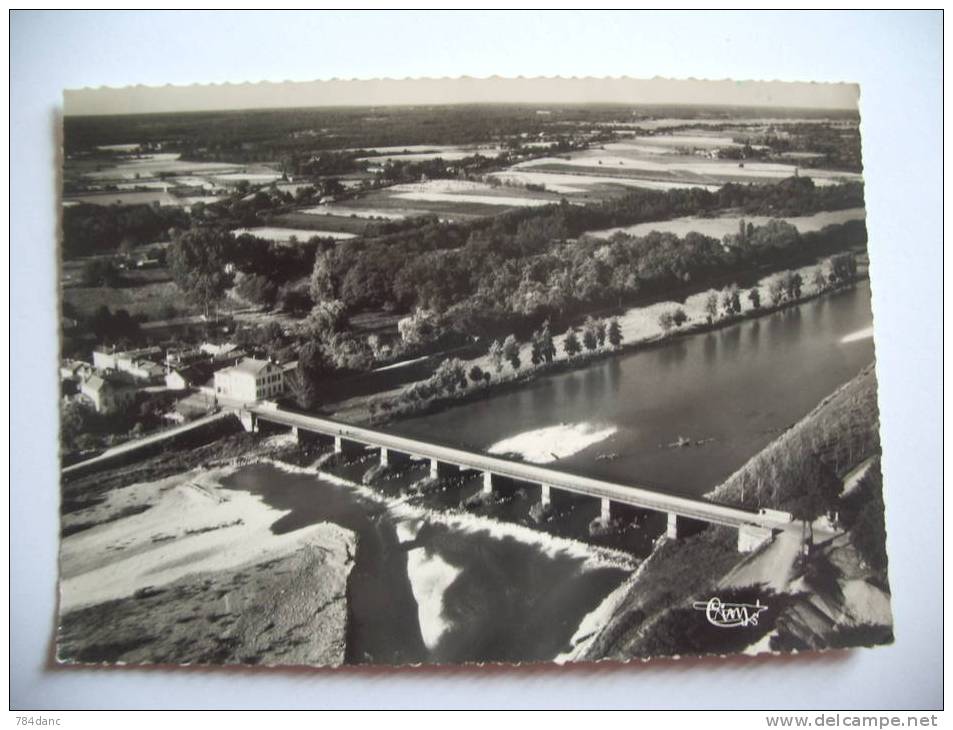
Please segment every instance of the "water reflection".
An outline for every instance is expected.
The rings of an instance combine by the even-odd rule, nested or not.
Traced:
[[[729,327],[721,332],[722,356],[730,360],[735,360],[740,352],[742,325],[734,325]]]
[[[560,460],[558,467],[632,484],[651,483],[690,494],[706,492],[770,442],[780,430],[799,420],[826,396],[874,359],[871,339],[840,346],[842,337],[871,325],[869,290],[866,282],[855,289],[715,331],[675,338],[663,344],[593,364],[586,369],[543,376],[523,390],[498,393],[480,402],[393,424],[393,430],[417,436],[464,440],[487,447],[503,437],[564,423],[589,423],[615,426],[618,430],[610,445],[588,447]],[[681,435],[703,443],[689,448],[663,448]],[[602,451],[618,454],[617,459],[595,459]]]

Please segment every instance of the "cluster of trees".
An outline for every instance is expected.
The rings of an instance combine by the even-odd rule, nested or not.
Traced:
[[[62,256],[67,259],[99,253],[108,253],[116,251],[124,241],[132,246],[156,241],[167,241],[174,231],[187,228],[189,224],[189,214],[181,208],[169,206],[137,205],[118,205],[104,206],[88,204],[80,204],[62,208],[63,241]]]
[[[631,117],[630,109],[567,107],[550,116],[538,115],[536,105],[511,105],[492,107],[483,104],[437,107],[379,107],[371,111],[365,108],[323,108],[245,111],[202,112],[186,115],[130,115],[105,119],[75,117],[64,120],[64,146],[69,154],[103,145],[126,141],[140,143],[144,150],[150,143],[163,143],[163,151],[179,151],[187,158],[241,163],[280,160],[293,154],[305,159],[326,154],[330,149],[357,151],[400,146],[469,144],[537,136],[542,132],[574,136],[579,133],[579,122],[596,122]]]
[[[98,413],[90,404],[79,399],[71,399],[63,405],[61,412],[61,449],[66,453],[92,450],[112,445],[128,438],[135,438],[164,424],[162,414],[168,411],[175,398],[167,393],[141,393],[133,404],[122,411],[105,414]]]
[[[80,282],[83,287],[118,287],[123,281],[122,275],[115,261],[110,257],[96,257],[88,260],[84,263],[80,275]]]
[[[406,407],[438,397],[448,397],[472,387],[486,387],[490,382],[493,374],[474,364],[467,370],[464,362],[457,358],[446,358],[429,379],[416,383],[404,391],[398,399],[397,405]],[[608,345],[616,349],[624,339],[617,319],[613,318],[607,322],[589,317],[581,328],[570,327],[563,339],[563,350],[570,359],[585,351],[593,352]],[[521,353],[523,344],[515,335],[511,334],[501,340],[493,340],[488,352],[491,368],[500,376],[508,366],[515,375],[523,366]],[[542,368],[554,362],[557,356],[557,349],[548,319],[530,337],[530,360],[532,368]],[[386,411],[392,405],[386,402],[381,405]]]
[[[619,233],[609,241],[575,237],[586,230],[700,212],[722,206],[769,205],[776,194],[799,213],[810,212],[824,195],[824,206],[857,205],[862,202],[862,187],[850,185],[815,188],[809,180],[790,182],[795,193],[785,197],[771,186],[724,186],[717,194],[701,190],[637,191],[621,199],[591,206],[557,205],[508,213],[480,225],[433,224],[390,236],[360,241],[322,253],[316,262],[315,278],[322,283],[314,298],[341,299],[350,310],[377,309],[408,311],[418,306],[452,314],[472,332],[491,334],[519,317],[560,319],[583,304],[620,304],[632,297],[719,278],[740,268],[788,263],[867,240],[862,221],[802,235],[791,225],[778,221],[747,230],[725,249],[725,242],[694,233],[682,237],[659,232],[636,238]]]
[[[683,308],[678,307],[666,310],[660,313],[658,320],[659,324],[666,334],[674,328],[679,328],[688,321],[688,317]]]

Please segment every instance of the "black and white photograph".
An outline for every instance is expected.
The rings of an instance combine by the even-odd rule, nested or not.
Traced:
[[[756,711],[751,725],[817,727],[937,726],[936,715],[869,715],[942,709],[943,566],[942,381],[942,11],[521,10],[172,10],[11,11],[10,16],[10,702],[18,724],[71,725],[69,710],[600,709]],[[711,729],[747,727],[727,713]],[[99,730],[131,721],[119,712]]]
[[[69,663],[303,665],[315,666],[620,661],[668,656],[776,653],[886,644],[892,637],[857,85],[614,80],[498,80],[475,84],[500,103],[453,103],[463,82],[320,82],[246,88],[245,110],[215,110],[215,89],[137,90],[137,95],[177,96],[180,112],[120,114],[125,92],[67,92],[63,125],[61,288],[62,489],[58,661]]]

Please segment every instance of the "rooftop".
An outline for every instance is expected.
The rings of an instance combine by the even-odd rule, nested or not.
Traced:
[[[270,361],[251,358],[244,358],[241,362],[229,368],[226,368],[225,371],[233,370],[249,374],[255,376],[271,364]]]

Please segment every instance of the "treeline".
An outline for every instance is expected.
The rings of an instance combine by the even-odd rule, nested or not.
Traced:
[[[63,208],[63,259],[113,252],[125,241],[135,245],[157,241],[169,240],[170,230],[186,228],[189,224],[189,214],[181,208],[165,206],[161,207],[143,204],[102,206],[90,204],[81,204]]]
[[[522,360],[524,345],[514,333],[492,342],[487,355],[492,372],[475,363],[468,368],[463,360],[453,357],[443,360],[433,374],[426,380],[415,383],[395,397],[382,399],[372,402],[371,413],[381,412],[396,415],[419,411],[435,400],[445,398],[464,397],[475,389],[488,387],[495,376],[498,381],[514,380],[521,375],[544,371],[553,367],[558,357],[558,349],[549,321],[545,322],[529,336],[529,363]],[[601,351],[618,350],[624,337],[619,322],[615,317],[608,321],[589,317],[581,328],[569,327],[562,340],[561,348],[570,362],[582,354],[592,356]],[[299,401],[298,406],[306,407],[305,403]]]
[[[727,186],[715,194],[700,189],[636,192],[621,199],[593,206],[557,205],[531,211],[513,211],[478,227],[435,225],[394,236],[353,242],[319,253],[313,273],[312,294],[315,300],[340,300],[348,311],[380,308],[405,312],[420,307],[450,315],[471,333],[491,334],[516,316],[561,318],[581,305],[620,304],[648,294],[670,292],[672,288],[705,284],[741,269],[767,266],[785,267],[806,259],[866,242],[866,228],[861,220],[801,236],[794,226],[778,220],[724,241],[692,232],[684,237],[655,232],[641,238],[618,234],[608,241],[578,236],[582,231],[701,212],[718,207],[770,209],[777,192],[770,186]],[[784,205],[803,213],[862,205],[862,187],[857,184],[816,189],[810,181],[791,180],[786,185],[797,192]]]
[[[550,116],[537,115],[538,106],[498,105],[455,105],[432,107],[321,108],[276,110],[232,111],[84,117],[68,115],[64,121],[64,145],[68,153],[117,142],[163,143],[163,149],[202,154],[205,158],[239,162],[279,159],[290,152],[337,149],[366,149],[403,146],[469,144],[555,132],[578,133],[578,122],[609,121],[623,115],[630,118],[631,109],[568,107]]]

